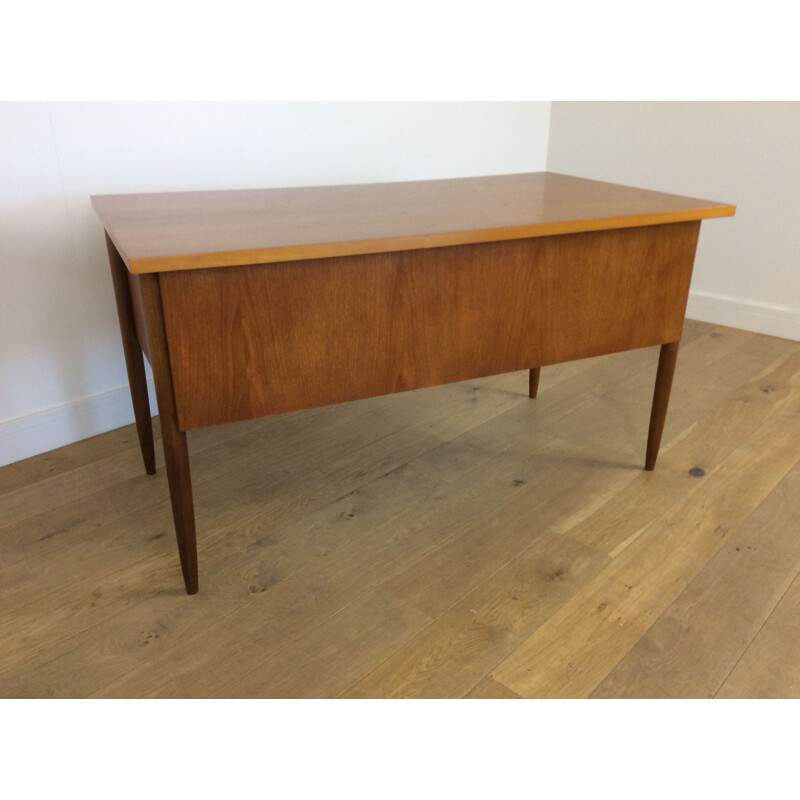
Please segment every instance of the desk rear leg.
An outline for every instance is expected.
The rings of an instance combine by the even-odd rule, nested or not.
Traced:
[[[159,278],[157,274],[141,275],[142,299],[150,346],[150,357],[155,381],[161,429],[174,523],[182,571],[187,594],[195,594],[198,590],[198,565],[192,489],[186,433],[179,428],[166,335]]]
[[[661,346],[651,413],[646,455],[645,469],[650,471],[654,469],[661,441],[679,348],[679,342],[673,342]]]
[[[538,367],[530,369],[529,374],[529,397],[533,399],[537,398],[538,391],[540,374],[541,368]]]
[[[153,475],[156,471],[151,413],[148,395],[143,355],[136,333],[133,308],[127,268],[111,240],[106,235],[106,240],[127,371],[139,442],[146,472]]]

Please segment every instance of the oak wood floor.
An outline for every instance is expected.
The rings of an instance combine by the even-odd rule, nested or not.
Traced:
[[[653,474],[642,470],[657,347],[543,369],[538,400],[527,398],[527,373],[517,373],[189,433],[199,538],[200,594],[184,595],[161,453],[156,476],[145,476],[132,426],[0,469],[0,697],[697,698],[800,697],[800,343],[687,321],[659,461]]]

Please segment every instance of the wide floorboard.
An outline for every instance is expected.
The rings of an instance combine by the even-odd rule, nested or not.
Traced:
[[[201,593],[189,598],[183,591],[161,454],[156,476],[145,475],[132,426],[0,469],[0,697],[625,698],[800,697],[800,343],[702,323],[687,321],[658,465],[653,473],[642,470],[657,347],[542,369],[538,399],[528,399],[527,373],[517,373],[189,433],[198,527]]]

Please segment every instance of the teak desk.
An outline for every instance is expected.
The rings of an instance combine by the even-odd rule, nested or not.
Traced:
[[[529,395],[535,398],[541,366],[661,344],[644,468],[654,469],[670,393],[701,219],[734,215],[734,206],[548,173],[536,173],[431,181],[284,189],[94,196],[91,202],[104,227],[139,439],[147,473],[155,472],[153,438],[142,351],[152,363],[179,554],[187,593],[198,591],[197,551],[186,430],[530,368]]]

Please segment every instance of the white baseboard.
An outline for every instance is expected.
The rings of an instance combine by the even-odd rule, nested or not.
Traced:
[[[86,398],[0,424],[0,467],[5,465],[133,423],[134,418],[129,389],[125,386],[119,389]],[[158,414],[153,382],[150,378],[148,388],[152,415]]]
[[[690,319],[727,326],[778,337],[800,341],[800,309],[795,308],[739,301],[733,298],[699,292],[690,292],[686,314]]]
[[[0,467],[131,423],[134,419],[128,386],[119,389],[0,424]],[[692,319],[800,341],[800,309],[744,302],[727,297],[692,291],[689,297],[686,316]],[[148,383],[152,414],[158,414],[152,379]]]

